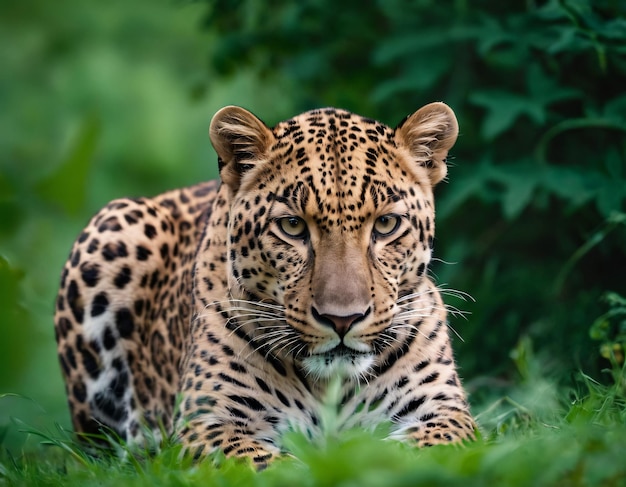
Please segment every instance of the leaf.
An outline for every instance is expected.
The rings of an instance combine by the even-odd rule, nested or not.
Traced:
[[[615,292],[608,292],[603,296],[603,300],[611,307],[623,307],[622,312],[626,314],[626,299],[619,294]]]
[[[390,38],[381,42],[373,55],[374,64],[382,65],[397,61],[398,59],[409,58],[413,57],[417,54],[443,46],[447,46],[455,42],[465,41],[480,37],[484,34],[480,26],[457,26],[449,28],[446,32],[446,35],[442,35],[439,29],[431,29]]]
[[[477,51],[484,57],[495,48],[504,44],[515,44],[518,39],[509,31],[508,31],[500,25],[495,18],[485,16],[481,21],[481,26],[482,30],[481,35],[477,40]]]
[[[626,18],[621,18],[611,19],[603,24],[599,30],[599,33],[603,36],[609,39],[620,41],[626,41]]]
[[[559,21],[567,19],[567,16],[560,3],[558,0],[548,0],[545,4],[538,8],[534,11],[534,15],[538,17],[547,21]]]
[[[416,63],[409,72],[402,76],[398,77],[394,77],[381,83],[372,93],[372,101],[376,103],[380,103],[393,97],[403,92],[413,93],[417,90],[424,90],[429,88],[439,80],[450,67],[450,59],[443,56],[428,56],[423,63]]]
[[[615,212],[621,211],[623,207],[622,203],[626,196],[626,181],[615,179],[609,179],[602,186],[598,192],[596,199],[596,203],[598,210],[604,217],[608,217]]]
[[[487,109],[487,114],[482,125],[482,135],[487,141],[492,140],[512,127],[516,120],[523,115],[528,115],[537,121],[542,122],[544,118],[543,111],[532,105],[525,96],[500,90],[487,90],[474,93],[469,97],[469,101],[476,105],[482,106]]]
[[[578,97],[581,93],[577,90],[562,86],[546,75],[538,65],[531,65],[528,70],[527,81],[527,93],[523,94],[494,89],[477,92],[470,96],[470,102],[487,108],[487,115],[483,121],[482,132],[486,140],[492,140],[512,127],[516,120],[522,116],[526,115],[538,125],[543,125],[547,118],[547,107],[553,103],[567,99]]]
[[[581,38],[577,29],[568,25],[566,26],[558,26],[553,29],[554,33],[558,33],[558,37],[547,47],[547,52],[553,55],[559,54],[563,52],[574,51],[580,51],[589,45],[585,38]]]
[[[527,82],[529,97],[533,99],[537,104],[542,106],[542,108],[556,102],[580,96],[580,92],[575,89],[560,85],[553,77],[548,76],[540,66],[535,64],[528,69]]]
[[[608,335],[608,332],[610,325],[609,321],[606,318],[603,317],[596,319],[590,328],[589,333],[590,338],[597,341],[606,340]]]
[[[492,162],[489,156],[485,156],[479,162],[475,163],[473,168],[468,169],[466,168],[462,170],[451,179],[450,188],[440,199],[437,204],[437,214],[439,219],[444,220],[459,208],[468,200],[481,194],[493,170]]]
[[[592,199],[595,193],[595,185],[598,184],[598,175],[583,172],[572,169],[555,166],[543,167],[541,182],[542,186],[547,190],[568,201],[577,207]]]
[[[69,155],[56,172],[37,184],[36,189],[40,196],[47,201],[58,204],[69,214],[76,214],[84,207],[86,199],[86,182],[89,170],[96,148],[100,132],[100,126],[98,120],[94,117],[87,117],[83,122]]]
[[[534,192],[540,181],[540,174],[538,170],[538,166],[531,160],[523,160],[515,162],[510,162],[505,166],[498,166],[493,168],[491,179],[501,184],[505,188],[501,203],[503,213],[508,220],[512,220],[518,216],[531,201]]]
[[[619,123],[620,121],[626,130],[626,94],[619,96],[612,99],[606,103],[603,113],[609,119],[614,120]]]
[[[510,185],[505,193],[502,203],[503,211],[505,216],[508,220],[512,220],[518,216],[530,202],[537,183],[536,178],[532,177],[527,178],[517,178],[514,184]]]
[[[610,177],[610,178],[618,180],[622,179],[623,170],[621,158],[619,153],[616,148],[608,148],[605,158],[605,166]],[[624,184],[626,187],[626,180]]]

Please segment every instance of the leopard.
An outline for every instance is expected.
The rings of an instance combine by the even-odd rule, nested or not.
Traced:
[[[150,433],[159,439],[168,434],[197,460],[217,453],[243,459],[260,469],[288,453],[284,439],[287,432],[299,431],[312,440],[324,433],[324,410],[334,389],[337,430],[371,429],[388,424],[388,436],[421,447],[443,444],[462,444],[475,439],[478,431],[453,354],[447,308],[430,270],[434,244],[434,187],[447,176],[448,155],[460,131],[453,109],[440,101],[419,108],[395,127],[336,108],[313,109],[270,127],[244,107],[226,106],[213,115],[208,132],[217,156],[219,179],[165,192],[155,197],[115,199],[98,212],[78,236],[62,272],[54,319],[58,354],[74,430],[80,436],[96,435],[106,429],[128,444],[142,444]]]

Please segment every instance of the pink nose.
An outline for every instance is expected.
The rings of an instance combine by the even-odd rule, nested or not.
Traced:
[[[369,313],[369,309],[364,313],[358,313],[347,316],[339,316],[328,314],[321,314],[313,307],[312,309],[314,318],[319,322],[327,326],[330,326],[342,339],[353,325],[356,322],[363,318]]]

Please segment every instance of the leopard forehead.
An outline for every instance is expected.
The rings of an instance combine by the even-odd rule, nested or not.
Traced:
[[[394,131],[382,123],[356,115],[344,110],[328,108],[307,112],[277,125],[273,130],[278,142],[271,148],[274,154],[286,156],[295,160],[300,174],[305,174],[314,166],[325,169],[328,174],[340,181],[353,169],[355,164],[365,163],[371,168],[367,172],[371,177],[376,174],[377,162],[380,158],[383,164],[388,165],[389,152],[395,150]]]
[[[247,201],[254,194],[257,201],[282,202],[297,213],[309,213],[321,227],[338,226],[345,230],[354,230],[368,217],[385,209],[409,195],[414,197],[420,190],[425,199],[430,199],[430,185],[409,169],[410,161],[396,142],[393,129],[375,120],[357,115],[341,109],[328,108],[309,111],[276,125],[272,130],[276,140],[270,149],[265,163],[250,174],[244,191],[240,192]]]
[[[355,141],[359,139],[359,135],[365,136],[358,142],[365,145],[367,137],[370,142],[377,143],[381,137],[392,139],[394,131],[385,125],[373,119],[354,114],[346,110],[334,108],[325,108],[308,111],[277,124],[274,130],[278,137],[286,137],[297,141],[298,137],[306,138],[314,135],[321,140],[328,136],[335,142],[343,141],[343,146],[348,146],[348,138]],[[350,132],[355,132],[355,136],[348,137]]]

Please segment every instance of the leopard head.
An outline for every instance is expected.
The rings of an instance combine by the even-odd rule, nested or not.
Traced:
[[[411,114],[393,130],[379,122],[336,109],[312,110],[270,128],[250,112],[233,106],[221,109],[211,121],[210,136],[219,158],[221,177],[227,191],[229,208],[227,247],[229,296],[232,313],[264,352],[295,361],[307,373],[320,378],[364,375],[385,349],[398,342],[393,338],[402,333],[402,300],[415,295],[426,277],[434,235],[433,187],[446,176],[446,155],[458,137],[458,125],[453,111],[443,103],[432,103]]]

